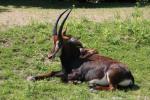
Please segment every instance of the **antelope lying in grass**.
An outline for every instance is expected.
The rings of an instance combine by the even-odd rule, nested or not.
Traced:
[[[112,90],[117,88],[117,86],[130,86],[134,84],[134,79],[131,73],[128,69],[126,65],[118,61],[114,60],[111,58],[103,56],[99,54],[95,50],[83,48],[83,47],[80,41],[70,36],[66,35],[66,30],[63,32],[62,32],[64,24],[69,15],[72,10],[67,9],[62,13],[61,13],[56,22],[53,31],[53,38],[54,46],[51,52],[50,54],[49,52],[48,58],[50,59],[54,58],[57,53],[60,52],[61,52],[60,57],[61,64],[62,66],[62,70],[60,71],[52,72],[45,74],[36,76],[32,76],[28,77],[28,80],[39,80],[52,77],[61,77],[61,78],[63,82],[74,81],[87,81],[90,83],[90,87],[92,84],[92,88],[101,90]],[[58,33],[57,31],[57,27],[59,20],[64,13],[68,11],[69,10],[68,14],[66,15],[61,24]]]

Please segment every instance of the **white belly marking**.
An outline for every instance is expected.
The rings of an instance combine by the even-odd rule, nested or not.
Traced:
[[[132,84],[132,80],[128,79],[122,81],[118,84],[121,86],[127,86],[131,84]]]
[[[106,75],[101,79],[94,79],[88,82],[91,84],[104,85],[104,86],[109,84],[107,79]]]

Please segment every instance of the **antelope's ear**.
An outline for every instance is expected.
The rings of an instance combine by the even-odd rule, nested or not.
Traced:
[[[74,37],[78,40],[80,40],[82,38],[78,36],[79,37]]]
[[[67,26],[63,32],[62,31],[62,36],[66,36]]]
[[[64,31],[62,33],[62,38],[66,40],[70,39],[71,37],[67,35],[66,36],[67,26]]]

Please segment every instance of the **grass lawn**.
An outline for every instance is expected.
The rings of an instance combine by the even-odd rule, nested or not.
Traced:
[[[103,55],[111,57],[129,65],[129,68],[133,74],[135,78],[135,84],[139,87],[138,89],[123,91],[125,90],[107,91],[100,91],[97,93],[92,93],[89,91],[87,83],[83,83],[78,85],[69,84],[65,84],[61,82],[59,78],[52,78],[48,80],[43,80],[34,82],[30,82],[26,81],[26,77],[32,75],[42,74],[47,72],[61,69],[59,59],[57,58],[52,62],[47,59],[47,55],[52,47],[51,33],[53,25],[48,22],[43,22],[43,23],[35,21],[25,26],[18,26],[4,30],[5,31],[0,31],[0,100],[150,100],[150,44],[150,20],[143,18],[141,11],[137,7],[130,18],[123,21],[119,14],[115,16],[114,20],[108,21],[97,22],[88,20],[89,19],[85,17],[80,19],[70,19],[67,21],[68,33],[76,37],[80,37],[80,41],[81,40],[85,47],[97,49],[101,55]],[[84,9],[80,9],[81,12]]]

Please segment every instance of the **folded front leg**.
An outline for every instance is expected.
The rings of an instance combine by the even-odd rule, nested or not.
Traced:
[[[31,76],[27,77],[27,80],[30,81],[42,80],[47,78],[54,77],[62,77],[64,75],[62,71],[53,71],[48,73],[35,76]]]

